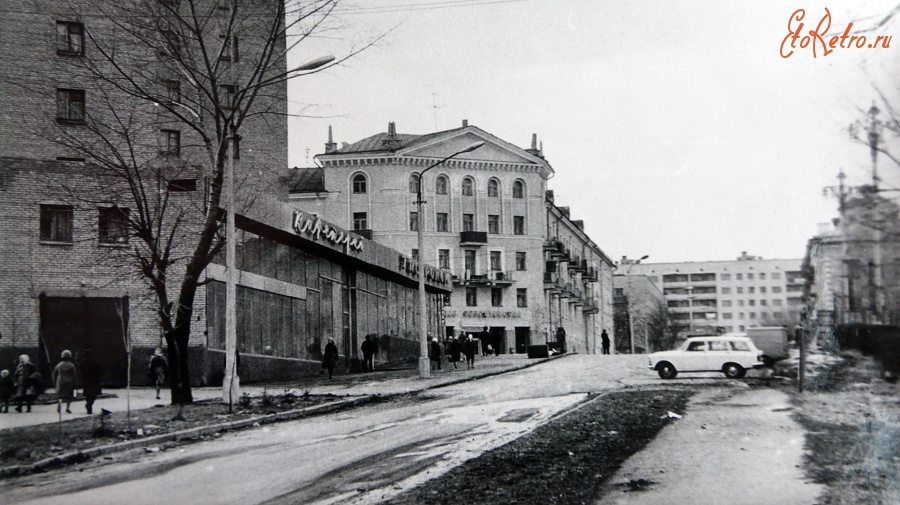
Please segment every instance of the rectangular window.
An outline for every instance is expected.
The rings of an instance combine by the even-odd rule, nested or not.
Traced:
[[[722,287],[721,289],[721,293],[724,294],[730,294],[731,292],[731,288],[729,287]]]
[[[237,36],[228,37],[221,34],[220,38],[222,45],[222,51],[220,56],[220,60],[227,61],[233,61],[237,62],[239,58],[239,40]]]
[[[771,288],[771,292],[774,293],[780,293],[782,292],[782,288],[779,286],[774,286]],[[773,276],[775,275],[774,273]]]
[[[84,29],[83,24],[76,22],[57,21],[57,54],[69,56],[80,56],[84,54]]]
[[[163,83],[165,87],[166,98],[170,103],[181,102],[181,89],[179,80],[164,80]]]
[[[731,313],[723,313],[722,315],[723,319],[729,320],[732,319],[733,314]]]
[[[514,228],[514,235],[525,235],[525,220],[524,216],[514,216],[513,220]]]
[[[461,231],[474,231],[474,214],[463,214],[463,222],[462,220],[463,230]]]
[[[502,307],[503,292],[502,288],[491,288],[491,302],[493,307]]]
[[[731,275],[726,273],[724,274],[720,274],[720,280],[725,281],[727,281],[731,279]]]
[[[744,300],[738,300],[737,302],[739,307],[743,307],[744,305]]]
[[[526,271],[526,252],[516,252],[516,271]]]
[[[436,215],[436,232],[448,232],[448,213],[438,212]]]
[[[755,287],[751,287],[753,286],[747,288],[749,289],[747,290],[748,294],[754,294],[755,292]]]
[[[99,242],[103,244],[124,244],[128,242],[129,233],[128,220],[129,210],[116,207],[99,209],[98,236]]]
[[[409,214],[409,231],[418,231],[418,211],[411,211]]]
[[[364,230],[368,229],[367,212],[354,212],[353,215],[353,230]]]
[[[744,290],[743,291],[743,287],[737,287],[736,289],[736,293],[739,294],[743,294]]]
[[[747,279],[750,280],[754,280],[754,274],[752,273],[747,273]]]
[[[759,292],[764,294],[765,292],[766,294],[767,288],[765,286],[761,286],[759,289]]]
[[[72,89],[57,89],[57,113],[56,118],[58,123],[83,123],[85,118],[85,91]]]
[[[169,181],[168,186],[168,190],[171,192],[193,192],[197,190],[197,179],[174,179]]]
[[[438,264],[440,268],[446,269],[450,269],[450,250],[446,249],[438,249]]]
[[[749,306],[755,306],[755,300],[749,300],[748,303]]]
[[[501,271],[501,251],[490,251],[490,267],[492,271]]]
[[[721,305],[722,303],[722,307],[731,307],[732,305],[732,301],[730,300],[722,300]]]
[[[162,155],[171,156],[180,156],[180,131],[174,130],[162,130],[163,142],[161,152]]]
[[[735,275],[735,279],[738,280],[742,280],[743,278],[742,273],[738,273],[736,274]]]
[[[766,273],[759,273],[759,279],[761,280],[765,280],[766,278]]]
[[[776,319],[782,319],[784,316],[783,312],[777,311],[775,312],[773,312],[773,317]]]
[[[219,102],[222,110],[226,111],[230,111],[233,109],[235,96],[235,89],[236,89],[234,85],[219,85]]]
[[[72,206],[64,205],[40,205],[40,239],[44,241],[63,242],[72,242],[72,234],[74,211]]]
[[[411,257],[413,261],[418,261],[419,257],[419,252],[417,248],[413,248],[411,251]]]
[[[471,274],[475,274],[476,260],[475,250],[464,250],[464,267],[467,272]]]
[[[772,301],[772,305],[775,306],[782,306],[782,300],[780,299],[773,299]]]
[[[763,299],[759,301],[760,306],[766,306],[767,304],[767,300]]]
[[[466,287],[466,306],[473,307],[477,306],[477,288],[471,287]]]
[[[493,234],[500,234],[500,222],[499,215],[488,215],[488,233]]]
[[[522,308],[527,308],[527,288],[517,288],[516,291],[517,307]]]
[[[750,312],[749,315],[749,319],[756,319],[756,313],[754,312]]]
[[[781,279],[781,275],[780,272],[773,272],[771,275],[771,279],[773,280],[777,280]]]

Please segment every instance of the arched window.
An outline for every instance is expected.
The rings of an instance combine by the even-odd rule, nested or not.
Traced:
[[[474,182],[472,178],[467,176],[462,181],[462,196],[474,196]]]
[[[521,180],[516,180],[513,184],[512,191],[513,189],[513,198],[519,199],[524,198],[525,189],[524,184]]]
[[[446,195],[448,191],[448,181],[446,176],[441,175],[436,178],[435,187],[436,194],[442,195]]]
[[[409,178],[409,193],[419,193],[419,181],[420,177],[418,173],[412,173]]]
[[[352,193],[357,194],[363,194],[367,193],[367,182],[366,178],[364,174],[359,173],[353,176],[352,181]]]
[[[489,197],[499,197],[499,182],[496,178],[492,178],[488,180],[487,191]]]

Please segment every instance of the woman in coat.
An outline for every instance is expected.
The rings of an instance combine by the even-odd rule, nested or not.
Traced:
[[[457,369],[457,364],[460,360],[462,351],[463,351],[463,346],[459,339],[453,337],[448,344],[448,348],[449,360],[453,365],[454,369]]]
[[[19,357],[19,363],[16,369],[14,377],[15,378],[17,403],[16,412],[22,412],[22,403],[26,403],[27,408],[26,412],[31,412],[32,404],[37,395],[33,383],[32,376],[37,373],[37,369],[35,365],[31,363],[28,355],[24,354]]]
[[[102,366],[92,356],[91,350],[87,349],[82,352],[82,357],[79,366],[81,373],[83,391],[86,402],[85,406],[88,414],[92,414],[92,408],[96,399],[101,393]]]
[[[148,369],[148,374],[152,386],[156,388],[156,399],[160,399],[160,391],[166,379],[168,365],[161,348],[156,348],[154,354],[150,359]]]
[[[65,402],[66,406],[66,413],[71,413],[70,405],[74,397],[75,390],[76,372],[75,366],[72,362],[72,353],[68,350],[64,350],[61,354],[62,361],[55,367],[52,373],[52,380],[58,396],[58,402],[57,411],[61,411],[61,403]]]
[[[338,350],[333,338],[329,338],[324,350],[322,369],[328,369],[329,379],[333,378],[333,372],[338,360]]]

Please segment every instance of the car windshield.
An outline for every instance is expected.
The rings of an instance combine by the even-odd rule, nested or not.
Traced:
[[[703,341],[695,341],[689,343],[686,349],[686,351],[704,351],[705,349],[705,342]]]
[[[751,349],[746,341],[738,340],[730,341],[731,349],[737,351],[750,351]]]

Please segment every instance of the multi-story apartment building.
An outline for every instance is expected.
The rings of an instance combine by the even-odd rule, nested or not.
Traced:
[[[254,77],[274,79],[243,117],[236,176],[241,196],[260,192],[287,167],[287,101],[285,39],[276,37],[264,56],[259,45],[286,26],[276,2],[219,2],[212,0],[141,2],[101,2],[97,0],[6,1],[0,21],[0,97],[4,103],[0,125],[0,259],[0,368],[9,368],[18,354],[28,354],[48,373],[64,348],[76,353],[89,347],[105,369],[105,383],[125,384],[126,348],[131,347],[132,364],[143,364],[156,346],[164,346],[159,313],[179,304],[178,291],[204,219],[220,220],[219,212],[209,212],[210,195],[222,184],[223,154],[232,150],[214,142],[241,103],[235,83],[249,83]],[[243,206],[238,209],[238,343],[245,378],[259,379],[274,371],[287,378],[320,359],[324,336],[335,337],[342,355],[352,359],[359,351],[354,331],[365,318],[367,331],[388,337],[393,355],[418,351],[416,340],[394,342],[413,332],[416,292],[415,274],[398,266],[397,253],[367,241],[334,243],[348,234],[324,221],[295,219],[290,210],[273,203],[266,216]],[[195,292],[187,349],[194,383],[206,380],[222,369],[222,267],[214,264],[197,277],[208,284]],[[166,274],[171,303],[163,310],[140,269],[147,266],[134,253],[147,250],[128,217],[157,224],[163,241],[174,220],[184,222],[168,251],[176,259]],[[447,283],[432,274],[428,280],[428,292],[447,293]],[[186,14],[194,6],[202,32],[191,32]],[[146,380],[143,366],[132,366],[134,384]],[[208,80],[185,78],[189,63]],[[200,37],[212,54],[200,55]],[[259,61],[280,54],[262,69]],[[130,179],[115,170],[133,170]],[[229,24],[232,14],[245,22]]]
[[[399,134],[391,121],[387,131],[338,148],[330,133],[325,152],[315,157],[322,167],[293,170],[286,179],[292,203],[409,255],[451,272],[454,289],[446,301],[444,312],[445,333],[478,333],[485,326],[502,337],[502,352],[526,352],[528,345],[554,341],[558,325],[567,330],[569,349],[594,351],[594,345],[587,340],[600,335],[596,314],[603,314],[611,321],[610,262],[584,232],[581,223],[569,220],[567,209],[559,210],[547,197],[547,180],[554,172],[533,138],[531,149],[520,148],[464,121],[460,128],[423,135]],[[418,218],[416,201],[420,183],[425,206],[423,251],[418,250],[417,234]],[[606,276],[607,292],[583,293],[583,273],[597,283],[601,274]],[[566,253],[555,257],[552,284],[561,283],[557,295],[544,280],[552,250]],[[421,179],[419,173],[436,162],[478,142],[484,145],[431,168]]]
[[[667,302],[670,322],[679,332],[714,331],[718,328],[728,332],[739,332],[754,326],[786,325],[792,327],[798,323],[802,306],[803,277],[801,271],[802,259],[763,259],[744,253],[734,261],[682,262],[674,263],[634,263],[624,256],[619,264],[628,265],[629,274],[644,275],[662,290]]]

